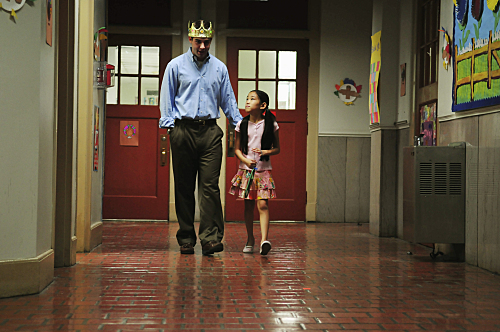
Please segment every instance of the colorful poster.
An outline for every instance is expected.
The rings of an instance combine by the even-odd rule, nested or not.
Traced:
[[[434,102],[427,105],[422,106],[420,110],[420,134],[424,135],[422,136],[422,145],[427,146],[436,146],[437,131],[436,124],[437,115],[436,112],[436,103]]]
[[[461,111],[500,104],[500,14],[499,10],[500,0],[454,0],[455,8],[453,40],[454,74],[453,97],[452,111]]]
[[[99,157],[99,108],[98,106],[94,106],[94,157],[93,171],[98,171]]]
[[[380,51],[381,47],[381,30],[371,37],[372,41],[371,58],[370,74],[369,93],[369,101],[370,123],[372,124],[380,122],[379,117],[378,90],[378,83],[380,70],[381,60],[381,55]]]

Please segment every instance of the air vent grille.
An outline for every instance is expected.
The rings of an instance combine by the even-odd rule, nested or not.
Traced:
[[[428,162],[424,163],[419,163],[419,169],[420,173],[419,182],[420,187],[419,194],[422,195],[463,195],[463,167],[462,163],[437,163]]]
[[[447,193],[447,164],[445,163],[435,163],[434,168],[434,194],[437,195],[446,195]]]
[[[420,163],[419,168],[420,166],[420,177],[419,181],[420,193],[422,195],[432,195],[432,163]]]
[[[462,178],[462,164],[460,163],[450,163],[450,167],[449,180],[450,182],[449,187],[450,195],[462,195],[462,185],[463,187]]]

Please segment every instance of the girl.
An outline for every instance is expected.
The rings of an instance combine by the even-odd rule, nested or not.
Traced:
[[[237,124],[236,128],[235,153],[240,161],[239,170],[232,180],[232,184],[229,193],[245,199],[245,210],[244,214],[248,238],[243,253],[252,253],[255,242],[253,231],[253,213],[255,206],[255,200],[257,200],[257,207],[259,212],[262,237],[260,247],[260,254],[267,255],[271,248],[271,244],[268,240],[269,220],[268,199],[275,198],[275,186],[271,174],[271,164],[268,156],[279,154],[280,150],[278,125],[275,116],[268,110],[269,98],[265,92],[258,90],[253,90],[247,95],[245,110],[249,115]],[[252,170],[255,174],[252,182],[251,177]],[[250,181],[250,190],[245,192]]]

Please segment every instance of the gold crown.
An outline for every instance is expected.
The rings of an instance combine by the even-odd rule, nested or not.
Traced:
[[[201,22],[200,28],[196,29],[195,26],[195,22],[191,23],[191,21],[188,22],[188,35],[189,37],[208,38],[212,38],[213,34],[213,30],[211,21],[210,26],[207,30],[204,26],[204,22],[202,19]]]

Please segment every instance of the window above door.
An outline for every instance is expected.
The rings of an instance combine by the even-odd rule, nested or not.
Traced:
[[[296,105],[297,55],[296,51],[256,50],[239,50],[238,57],[238,108],[244,109],[247,95],[251,90],[258,89],[264,91],[269,95],[270,101],[269,108],[273,110],[277,109],[284,110],[294,110]]]
[[[116,82],[114,87],[107,89],[107,104],[136,105],[146,105],[157,106],[158,102],[160,78],[160,48],[155,46],[118,45],[120,46],[109,46],[108,51],[108,59],[110,64],[116,64],[115,67]]]

